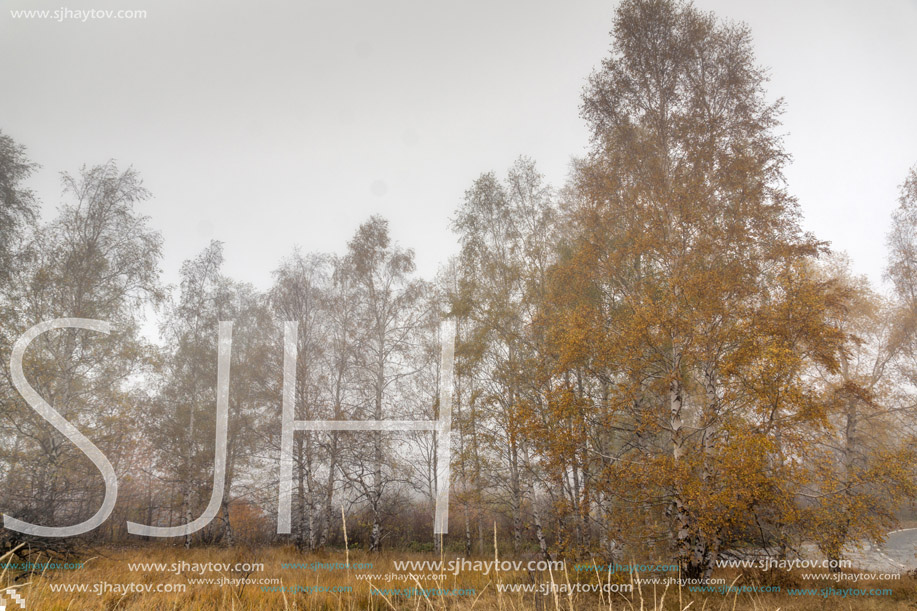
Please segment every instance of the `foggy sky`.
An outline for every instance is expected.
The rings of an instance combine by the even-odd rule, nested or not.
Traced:
[[[164,279],[175,283],[181,261],[197,254],[213,238],[226,242],[226,274],[265,288],[277,263],[293,249],[341,252],[359,223],[375,212],[389,218],[394,237],[417,252],[419,271],[429,278],[457,248],[448,223],[472,180],[483,171],[504,171],[519,154],[530,155],[555,186],[565,181],[571,156],[583,154],[588,136],[577,109],[584,80],[606,54],[615,2],[474,1],[295,1],[136,0],[65,3],[40,0],[5,0],[0,15],[0,129],[24,145],[42,168],[31,181],[49,216],[60,202],[58,173],[111,159],[138,169],[154,197],[144,210],[165,237]],[[899,186],[917,155],[917,1],[699,0],[697,6],[751,25],[758,62],[770,68],[769,95],[786,99],[783,133],[794,160],[787,172],[789,190],[800,198],[806,228],[852,257],[855,270],[881,282],[885,237]],[[11,19],[8,8],[145,9],[146,20],[92,20],[85,23]]]

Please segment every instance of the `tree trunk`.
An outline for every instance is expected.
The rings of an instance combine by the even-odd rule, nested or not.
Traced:
[[[333,510],[333,500],[335,477],[335,472],[337,468],[338,452],[338,433],[332,433],[331,450],[329,460],[329,469],[325,487],[324,502],[324,516],[322,522],[322,528],[318,546],[323,549],[326,546],[330,538]]]
[[[685,576],[689,578],[698,577],[692,573],[698,569],[693,563],[691,544],[690,538],[689,517],[681,498],[681,493],[677,482],[672,507],[674,522],[676,553],[684,567]],[[683,417],[682,418],[683,403],[682,388],[679,380],[673,379],[670,384],[669,395],[669,401],[671,417],[670,422],[672,441],[672,452],[673,460],[676,465],[681,461],[684,451]]]
[[[306,491],[306,472],[304,444],[302,436],[298,436],[296,442],[296,457],[298,469],[297,488],[297,502],[296,536],[295,540],[297,549],[301,552],[306,549],[307,527],[307,523],[306,516],[307,512]]]
[[[512,499],[513,547],[513,551],[518,553],[521,547],[522,533],[522,510],[523,498],[520,474],[519,470],[518,449],[514,441],[510,441],[510,479]]]
[[[193,404],[189,407],[190,411],[190,420],[188,432],[189,443],[185,458],[185,475],[183,485],[183,499],[182,512],[185,524],[190,524],[192,520],[192,506],[193,484],[191,475],[192,455],[195,436],[195,420],[194,407]],[[187,533],[184,539],[184,548],[189,549],[192,543],[192,533]]]
[[[371,503],[373,521],[370,542],[370,551],[375,552],[380,551],[381,541],[381,509],[380,505],[382,493],[382,463],[383,459],[382,444],[382,433],[378,431],[373,431],[373,485]],[[374,418],[378,421],[382,419],[382,391],[384,382],[382,362],[380,363],[377,375]]]
[[[221,543],[228,547],[233,547],[235,544],[234,534],[231,525],[229,511],[229,502],[224,495],[224,498],[221,505],[222,531]]]

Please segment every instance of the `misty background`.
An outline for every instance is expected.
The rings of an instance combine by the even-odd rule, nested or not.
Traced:
[[[533,157],[555,187],[565,182],[571,156],[584,154],[589,135],[577,112],[585,79],[607,52],[614,2],[589,0],[574,2],[287,2],[145,1],[59,3],[37,0],[3,2],[6,9],[146,9],[144,20],[92,20],[85,23],[12,19],[8,10],[0,12],[0,113],[6,133],[23,144],[42,167],[29,181],[49,217],[60,203],[59,172],[113,160],[138,169],[154,199],[143,208],[164,237],[163,279],[176,283],[181,262],[201,251],[212,238],[225,241],[225,273],[264,289],[277,262],[297,244],[305,251],[338,251],[362,220],[375,213],[390,219],[393,237],[416,252],[419,273],[429,278],[457,249],[449,218],[470,182],[484,170],[503,172],[520,153]],[[759,63],[772,69],[768,95],[786,98],[783,130],[793,161],[786,173],[791,193],[798,196],[805,216],[803,226],[852,256],[854,270],[881,283],[885,238],[900,183],[915,156],[917,83],[908,67],[917,56],[917,2],[739,1],[699,0],[697,7],[750,25]]]

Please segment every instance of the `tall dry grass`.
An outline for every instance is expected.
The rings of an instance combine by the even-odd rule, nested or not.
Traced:
[[[756,611],[843,609],[887,610],[917,607],[917,588],[912,578],[872,584],[856,584],[860,588],[893,587],[893,596],[839,599],[781,594],[698,594],[678,585],[656,586],[640,582],[641,575],[632,575],[633,592],[626,594],[551,592],[545,594],[498,591],[497,584],[534,584],[613,583],[612,576],[567,570],[562,573],[497,572],[486,575],[468,572],[414,577],[395,570],[394,560],[432,560],[430,554],[372,554],[356,550],[301,555],[293,547],[247,548],[202,548],[187,550],[180,547],[154,546],[149,547],[100,549],[83,559],[85,566],[77,570],[46,570],[40,573],[26,574],[11,570],[0,573],[0,594],[12,587],[27,600],[26,610],[267,610],[452,610],[511,611],[535,609],[545,611],[683,611],[687,610],[722,611],[749,609]],[[201,564],[263,563],[266,569],[260,573],[203,574],[129,571],[128,563]],[[289,592],[265,591],[261,585],[193,585],[188,579],[201,578],[278,578],[283,586],[353,587],[352,592]],[[63,585],[85,585],[106,584],[184,584],[185,592],[155,593],[106,593],[53,591]],[[372,563],[372,569],[361,572],[379,575],[397,574],[404,579],[386,582],[357,581],[353,570],[318,570],[282,568],[283,563],[342,562]],[[474,589],[474,595],[438,596],[421,593],[411,597],[388,594],[387,588]],[[751,583],[750,576],[731,574],[727,584]],[[803,587],[855,587],[842,584],[820,584],[813,582]],[[493,559],[504,560],[497,550]]]

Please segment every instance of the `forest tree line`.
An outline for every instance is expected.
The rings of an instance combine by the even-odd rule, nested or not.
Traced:
[[[293,542],[303,551],[342,545],[342,513],[346,515],[350,543],[370,549],[447,547],[469,554],[492,554],[496,527],[503,549],[555,557],[654,558],[680,562],[686,576],[707,576],[720,557],[748,547],[784,558],[809,541],[830,558],[841,558],[845,544],[882,537],[917,496],[914,447],[917,356],[917,167],[905,178],[887,242],[887,292],[878,292],[825,243],[800,228],[801,210],[782,177],[788,158],[780,137],[781,102],[767,101],[765,71],[755,63],[749,30],[675,0],[624,0],[615,14],[611,52],[587,82],[580,111],[592,132],[588,154],[574,161],[567,183],[553,189],[528,158],[520,157],[503,177],[488,171],[471,184],[451,221],[461,249],[432,280],[416,275],[413,251],[392,241],[387,220],[372,216],[337,253],[292,253],[275,268],[267,291],[233,279],[223,271],[223,245],[216,241],[182,266],[179,286],[164,286],[160,270],[163,240],[143,211],[149,196],[137,171],[111,162],[63,178],[65,198],[54,219],[42,219],[27,180],[36,167],[21,144],[0,135],[0,512],[35,524],[67,525],[97,510],[104,490],[96,466],[28,407],[13,387],[8,366],[11,347],[27,328],[63,316],[109,321],[110,335],[64,329],[39,336],[26,354],[25,376],[42,397],[103,450],[118,474],[121,490],[115,512],[88,540],[129,542],[125,521],[171,527],[199,517],[210,496],[214,455],[218,321],[233,321],[226,486],[218,518],[184,545]],[[457,323],[452,456],[437,456],[434,433],[297,432],[294,441],[293,535],[276,535],[284,321],[297,321],[296,420],[437,419],[440,393],[440,322]],[[451,459],[450,529],[443,543],[431,536],[438,466]],[[141,331],[146,313],[155,313],[162,342],[152,344]]]

